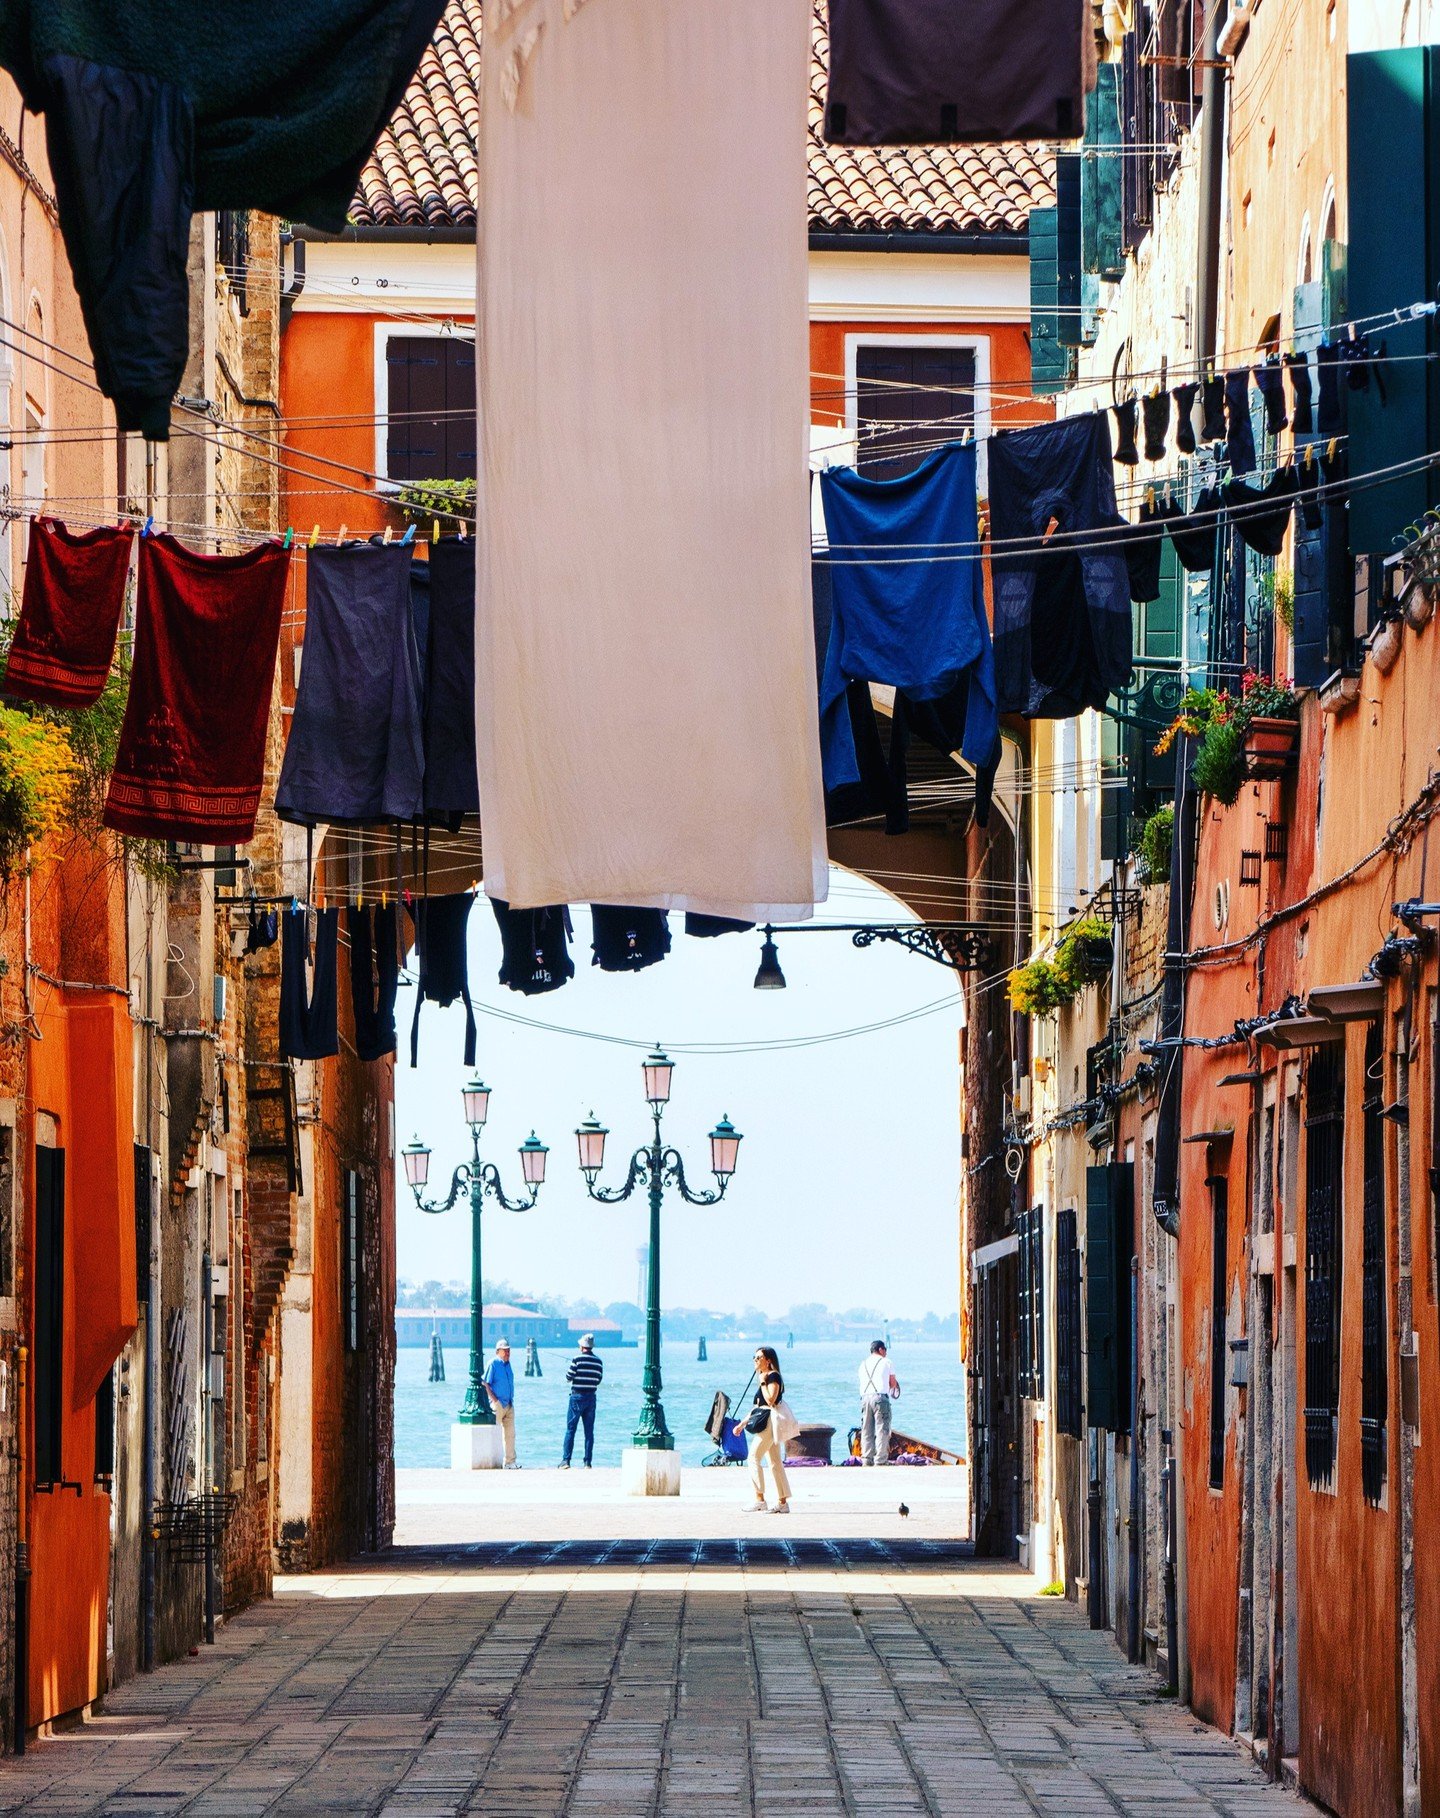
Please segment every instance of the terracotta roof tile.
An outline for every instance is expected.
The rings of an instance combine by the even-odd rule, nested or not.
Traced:
[[[1045,148],[1011,144],[967,147],[853,148],[826,145],[821,137],[829,44],[825,0],[813,0],[814,26],[809,106],[809,210],[811,231],[838,233],[1014,232],[1025,227],[1030,209],[1054,202],[1053,161]],[[482,0],[451,0],[413,82],[362,173],[351,219],[361,226],[473,226],[476,219],[479,66]]]

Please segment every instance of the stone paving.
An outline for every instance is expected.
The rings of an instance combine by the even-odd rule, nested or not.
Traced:
[[[1162,1696],[1152,1674],[1135,1669],[1065,1601],[1038,1597],[1025,1574],[976,1565],[943,1543],[788,1539],[771,1527],[749,1539],[411,1548],[355,1568],[280,1583],[276,1598],[225,1624],[215,1646],[121,1687],[88,1724],[33,1743],[25,1758],[0,1765],[0,1811],[240,1817],[263,1813],[385,1814],[385,1818],[437,1818],[469,1811],[493,1818],[794,1818],[897,1818],[911,1814],[1073,1818],[1122,1813],[1158,1818],[1255,1818],[1310,1809],[1266,1781],[1239,1749]]]

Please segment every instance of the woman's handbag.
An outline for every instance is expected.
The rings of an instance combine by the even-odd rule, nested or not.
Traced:
[[[758,1435],[766,1431],[770,1421],[772,1411],[769,1406],[761,1405],[753,1408],[744,1424],[746,1432],[752,1435]]]

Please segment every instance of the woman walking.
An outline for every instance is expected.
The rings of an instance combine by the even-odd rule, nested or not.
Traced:
[[[789,1513],[790,1488],[783,1461],[784,1445],[800,1428],[784,1397],[784,1386],[776,1351],[769,1346],[756,1348],[754,1360],[759,1382],[751,1412],[746,1421],[735,1426],[736,1435],[745,1432],[749,1439],[749,1461],[755,1498],[749,1512],[762,1512],[767,1510],[764,1486],[764,1464],[769,1461],[778,1500],[772,1513],[784,1515]]]

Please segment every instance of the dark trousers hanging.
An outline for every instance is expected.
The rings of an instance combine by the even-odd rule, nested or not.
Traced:
[[[317,910],[312,974],[307,988],[308,910],[296,908],[284,914],[282,928],[280,1022],[280,1051],[283,1057],[302,1060],[319,1060],[339,1053],[337,979],[338,909],[330,908]]]
[[[350,978],[356,1053],[362,1061],[373,1061],[395,1052],[397,1045],[395,1007],[398,982],[397,909],[393,904],[374,907],[351,906],[346,913],[350,945]]]

